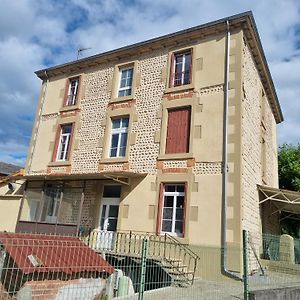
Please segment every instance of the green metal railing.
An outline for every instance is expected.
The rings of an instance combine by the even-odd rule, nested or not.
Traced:
[[[193,284],[194,282],[196,268],[199,257],[185,244],[180,243],[177,239],[167,234],[161,235],[157,235],[153,233],[130,231],[106,232],[108,231],[93,230],[85,239],[86,243],[92,248],[97,251],[108,254],[121,255],[127,255],[131,257],[141,257],[143,249],[142,245],[144,240],[148,240],[147,253],[147,258],[160,264],[163,269],[168,270],[173,276],[178,285],[187,283],[188,284]]]

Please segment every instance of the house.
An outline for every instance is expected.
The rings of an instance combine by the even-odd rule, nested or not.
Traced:
[[[26,166],[26,185],[16,228],[16,232],[33,232],[77,235],[79,230],[97,229],[109,232],[122,231],[138,231],[175,236],[178,241],[189,244],[196,252],[202,247],[240,249],[242,245],[242,229],[247,229],[259,240],[262,230],[262,215],[268,213],[268,206],[262,213],[259,203],[260,196],[257,185],[278,188],[276,125],[283,121],[283,116],[251,11],[75,61],[37,71],[36,75],[43,81]],[[271,231],[278,230],[265,217],[263,225]],[[238,260],[233,260],[234,267],[240,268],[242,263]]]
[[[0,178],[3,177],[5,177],[14,173],[18,172],[23,167],[15,165],[3,162],[0,162]]]

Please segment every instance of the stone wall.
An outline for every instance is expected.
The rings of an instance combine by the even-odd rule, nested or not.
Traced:
[[[243,91],[242,106],[243,117],[242,118],[242,189],[243,229],[249,230],[256,250],[258,251],[260,243],[260,236],[262,223],[259,202],[259,193],[257,188],[257,184],[277,187],[278,178],[277,173],[276,123],[270,108],[267,98],[264,98],[265,102],[264,115],[264,122],[262,122],[262,98],[264,94],[260,77],[256,67],[248,45],[244,42],[243,53],[243,61],[242,68],[243,80],[242,87]],[[263,150],[262,139],[265,139],[265,150]],[[265,171],[263,169],[265,164]]]

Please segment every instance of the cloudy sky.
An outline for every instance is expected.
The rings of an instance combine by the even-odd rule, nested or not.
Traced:
[[[92,47],[84,52],[82,57],[91,55],[176,31],[249,10],[253,12],[261,38],[285,118],[285,122],[278,126],[278,139],[280,144],[285,142],[299,144],[300,117],[300,0],[254,0],[250,1],[234,0],[229,1],[217,0],[74,0],[0,0],[1,5],[0,16],[0,161],[20,164],[24,164],[31,133],[41,82],[34,74],[36,70],[76,59],[77,49],[83,47]]]

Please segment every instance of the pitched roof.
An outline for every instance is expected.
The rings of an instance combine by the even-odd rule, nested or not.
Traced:
[[[31,234],[23,233],[10,233],[2,232],[0,235],[0,244],[2,244],[5,250],[14,261],[14,265],[18,267],[23,273],[28,274],[35,272],[56,272],[70,274],[81,272],[106,272],[110,274],[114,272],[114,268],[105,260],[93,250],[83,243],[80,239],[75,237]]]
[[[2,174],[9,175],[18,171],[22,168],[23,168],[23,167],[11,164],[9,164],[4,162],[0,162],[0,174]]]
[[[35,72],[40,79],[45,80],[52,76],[62,75],[64,73],[80,72],[84,68],[95,66],[112,60],[130,56],[140,52],[144,52],[148,49],[150,51],[175,44],[180,41],[199,39],[199,36],[203,37],[222,32],[226,32],[228,23],[230,29],[242,28],[246,39],[249,43],[256,64],[265,90],[270,101],[271,108],[277,123],[283,122],[283,116],[275,88],[270,72],[261,42],[254,18],[251,10],[243,13],[238,14],[183,30],[123,47],[74,61],[40,70]]]

